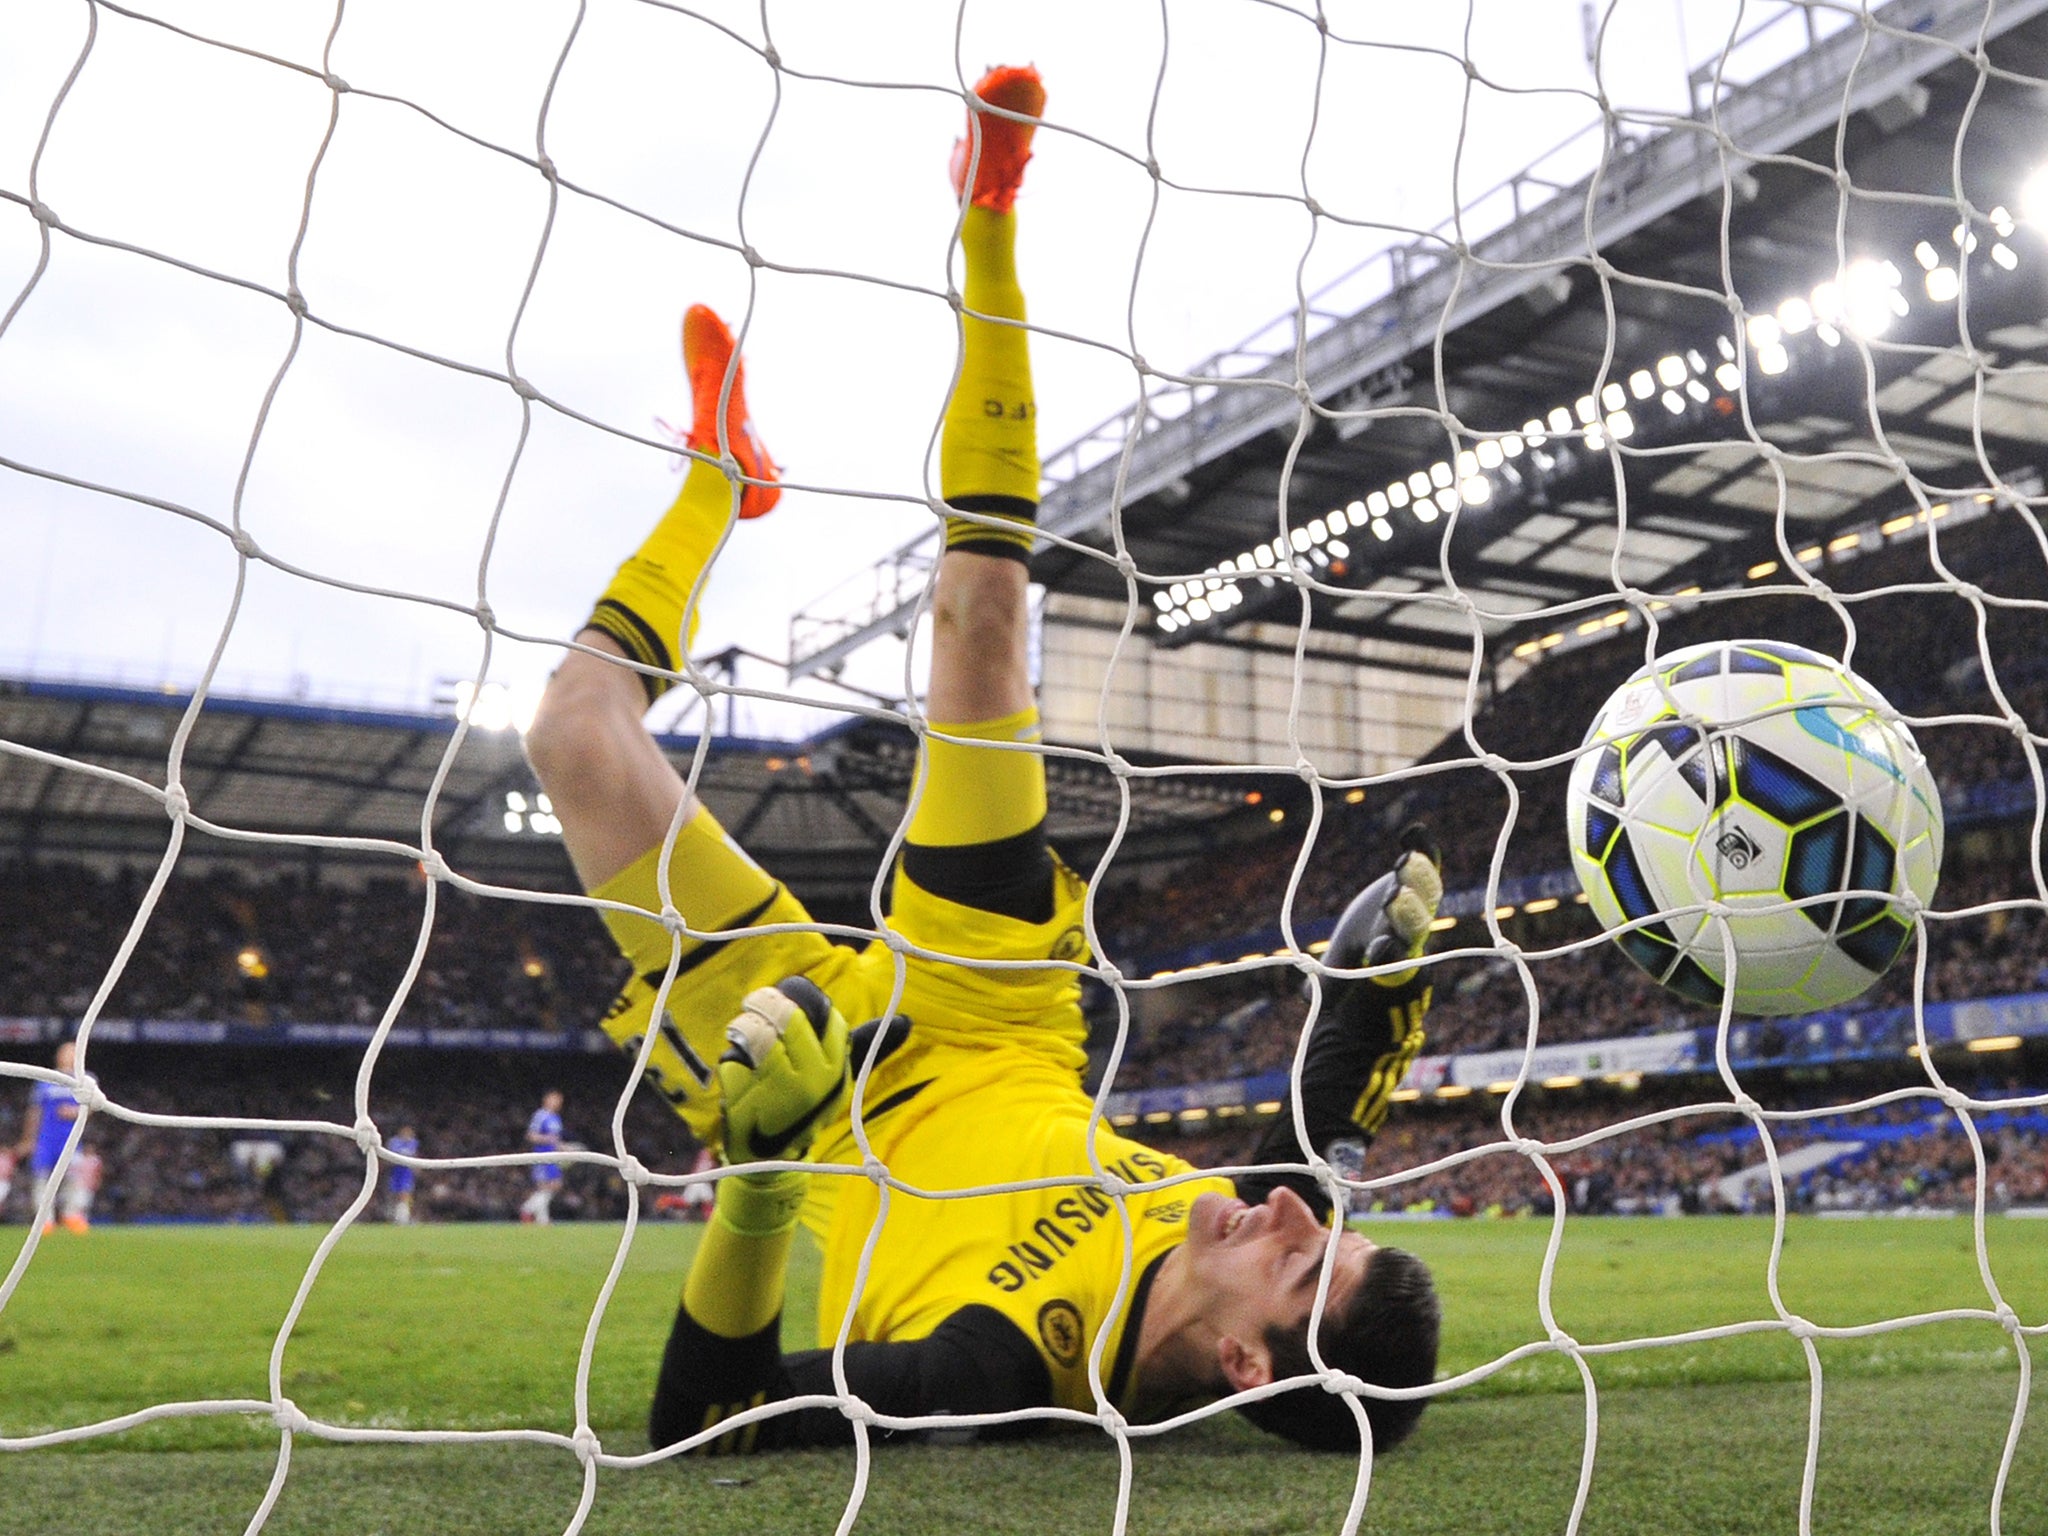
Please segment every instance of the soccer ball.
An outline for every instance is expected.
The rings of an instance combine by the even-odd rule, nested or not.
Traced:
[[[1731,988],[1735,1013],[1791,1015],[1843,1004],[1865,991],[1900,954],[1913,934],[1910,916],[1886,896],[1932,900],[1941,860],[1943,825],[1938,794],[1917,743],[1876,690],[1831,658],[1781,642],[1735,641],[1687,646],[1639,670],[1612,695],[1592,722],[1569,780],[1567,822],[1573,866],[1595,914],[1625,953],[1659,982],[1693,1001],[1719,1008]],[[1702,910],[1711,902],[1726,903],[1725,919]]]

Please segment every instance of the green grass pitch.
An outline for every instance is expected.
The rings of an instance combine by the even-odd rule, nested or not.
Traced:
[[[343,1238],[283,1356],[284,1391],[308,1414],[336,1423],[403,1428],[573,1427],[574,1362],[618,1228],[358,1227]],[[0,1434],[20,1436],[180,1399],[266,1396],[270,1344],[321,1232],[312,1228],[166,1229],[52,1235],[0,1320]],[[1774,1333],[1596,1359],[1600,1447],[1584,1528],[1588,1532],[1793,1532],[1807,1431],[1808,1382],[1800,1344]],[[2021,1378],[2009,1340],[1995,1324],[1947,1323],[1817,1346],[1827,1374],[1813,1528],[1847,1535],[1988,1530],[1993,1482]],[[1579,1475],[1586,1402],[1569,1361],[1521,1364],[1432,1407],[1413,1442],[1377,1462],[1365,1528],[1372,1532],[1538,1533],[1564,1530]],[[162,1423],[71,1448],[0,1455],[0,1532],[212,1533],[242,1531],[275,1469],[277,1433],[255,1416]],[[566,1527],[582,1489],[571,1454],[539,1446],[338,1446],[300,1437],[272,1533],[555,1533]],[[1772,1316],[1764,1287],[1770,1223],[1747,1219],[1573,1220],[1553,1280],[1557,1324],[1588,1344]],[[863,1532],[1109,1532],[1118,1462],[1107,1437],[1079,1432],[1017,1446],[892,1446],[879,1451],[857,1529]],[[1296,1453],[1227,1417],[1137,1445],[1130,1530],[1165,1534],[1335,1531],[1351,1494],[1356,1460]],[[1780,1277],[1786,1305],[1821,1323],[1846,1324],[1985,1301],[1968,1221],[1791,1222]],[[601,1472],[588,1532],[828,1532],[853,1485],[847,1450]],[[1545,1334],[1535,1303],[1547,1222],[1390,1226],[1375,1235],[1421,1252],[1436,1268],[1447,1306],[1444,1369],[1459,1372]],[[696,1231],[644,1228],[598,1339],[590,1388],[590,1419],[610,1450],[642,1451],[645,1402]],[[2048,1321],[2048,1222],[1993,1218],[1988,1229],[1992,1271],[2024,1323]],[[2048,1536],[2048,1407],[2038,1389],[2003,1505],[2003,1531]],[[815,1260],[798,1262],[790,1342],[806,1343]],[[0,1229],[0,1266],[11,1260],[22,1230]]]

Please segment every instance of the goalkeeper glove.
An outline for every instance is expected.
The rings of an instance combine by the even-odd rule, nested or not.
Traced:
[[[1439,850],[1427,828],[1417,823],[1405,829],[1400,838],[1402,852],[1391,871],[1374,882],[1353,900],[1338,922],[1324,956],[1325,965],[1341,970],[1383,965],[1404,957],[1420,958],[1443,893]],[[1372,983],[1389,990],[1411,986],[1418,972],[1413,968],[1371,978]]]
[[[842,1103],[850,1085],[847,1021],[816,985],[801,976],[750,993],[726,1032],[729,1045],[715,1068],[721,1092],[725,1155],[728,1164],[801,1158],[819,1127]]]
[[[1391,1094],[1422,1047],[1431,987],[1420,967],[1409,967],[1366,979],[1325,981],[1324,1013],[1312,1034],[1304,1077],[1304,1091],[1312,1087],[1332,1107],[1341,1102],[1348,1125],[1371,1136],[1383,1123]],[[1406,828],[1400,836],[1401,852],[1393,868],[1357,895],[1341,917],[1322,960],[1332,969],[1363,969],[1421,957],[1443,893],[1439,850],[1428,829],[1418,824]]]

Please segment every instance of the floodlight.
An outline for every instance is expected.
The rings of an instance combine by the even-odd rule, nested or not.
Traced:
[[[2022,217],[2039,228],[2048,228],[2048,164],[2030,174],[2022,184],[2018,197]]]

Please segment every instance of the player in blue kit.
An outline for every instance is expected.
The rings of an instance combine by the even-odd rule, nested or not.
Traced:
[[[530,1119],[525,1139],[532,1149],[543,1152],[558,1152],[563,1145],[562,1094],[559,1090],[550,1090],[544,1094],[541,1106]],[[560,1164],[544,1162],[532,1166],[534,1190],[521,1207],[520,1218],[522,1222],[549,1224],[551,1199],[561,1186],[562,1176]]]
[[[23,1132],[15,1150],[18,1157],[28,1157],[32,1180],[32,1199],[37,1210],[43,1210],[49,1182],[81,1111],[76,1097],[62,1084],[38,1080],[34,1085]],[[53,1063],[60,1072],[72,1073],[75,1059],[75,1045],[67,1041],[58,1046]],[[86,1231],[86,1220],[82,1213],[74,1217],[67,1213],[64,1223],[69,1230]],[[56,1223],[46,1217],[44,1231],[52,1230]],[[67,1175],[67,1183],[77,1173],[75,1166]]]
[[[392,1164],[387,1174],[387,1189],[391,1197],[390,1218],[393,1224],[406,1225],[412,1222],[412,1203],[416,1180],[415,1170],[402,1164]],[[395,1135],[384,1141],[386,1150],[400,1156],[418,1156],[419,1144],[414,1127],[408,1123],[400,1127]]]

